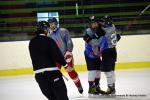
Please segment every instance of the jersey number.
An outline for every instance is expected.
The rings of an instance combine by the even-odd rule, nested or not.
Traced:
[[[116,45],[117,43],[117,37],[116,33],[113,33],[111,36],[111,41],[112,45]]]

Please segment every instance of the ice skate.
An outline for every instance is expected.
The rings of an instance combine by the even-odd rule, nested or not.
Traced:
[[[98,86],[96,86],[96,90],[99,94],[104,95],[106,94],[106,91],[100,90],[102,89]]]
[[[90,87],[88,93],[88,97],[91,98],[99,97],[99,93],[96,89],[96,87]]]
[[[106,92],[107,95],[114,95],[116,93],[115,86],[115,85],[111,86],[108,86],[108,88]]]
[[[78,90],[80,94],[83,94],[83,90],[82,86],[77,88],[79,89]]]

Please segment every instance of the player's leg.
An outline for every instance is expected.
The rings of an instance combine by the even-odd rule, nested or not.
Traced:
[[[69,100],[67,94],[67,89],[64,81],[62,77],[61,76],[58,80],[58,78],[54,79],[54,81],[52,85],[52,88],[54,92],[54,94],[57,99],[58,100]]]
[[[83,89],[81,83],[81,82],[77,73],[74,69],[72,71],[68,72],[68,74],[73,81],[76,86],[78,89],[79,93],[83,94],[81,93],[83,93]]]
[[[107,88],[107,94],[115,94],[116,90],[115,89],[115,75],[114,71],[115,67],[115,63],[116,59],[115,60],[116,56],[115,58],[116,54],[116,49],[115,48],[111,48],[111,49],[104,50],[102,56],[102,65],[101,72],[102,70],[105,74],[107,79],[108,90]]]
[[[111,61],[112,59],[111,63],[112,61],[111,66],[112,64],[112,72],[111,70],[110,74],[112,77],[111,81],[112,80],[113,81],[109,83],[111,84],[108,84],[107,94],[112,94],[116,92],[115,88],[115,84],[116,78],[114,70],[115,72],[115,63],[117,59],[117,52],[115,47],[110,50],[110,54],[112,58]],[[108,76],[109,78],[109,75]]]
[[[74,68],[74,59],[72,53],[71,55],[67,53],[65,55],[65,59],[69,67],[73,68],[72,69],[71,71],[67,72],[69,76],[73,81],[77,88],[80,94],[81,93],[82,94],[83,93],[83,89],[81,83],[81,82],[77,73]],[[61,65],[60,64],[56,64],[59,69],[61,69]]]
[[[98,70],[97,69],[96,74],[95,83],[96,91],[100,94],[102,95],[107,93],[105,91],[101,89],[100,85],[100,81],[101,77],[99,76],[101,76],[101,72]]]
[[[88,72],[88,80],[89,86],[88,95],[89,97],[93,97],[97,95],[98,97],[99,94],[97,90],[96,91],[95,80],[97,72],[97,68],[95,66],[96,62],[95,64],[96,59],[92,59],[88,58],[85,54],[85,58]],[[99,81],[99,80],[100,79],[96,80]],[[98,82],[97,83],[98,85]]]
[[[79,93],[83,94],[81,93],[83,93],[83,88],[80,80],[77,72],[75,71],[74,66],[74,60],[72,55],[72,59],[68,64],[69,67],[72,67],[72,70],[68,72],[68,74],[73,81],[76,86],[78,89]]]
[[[94,61],[95,63],[96,74],[95,79],[95,85],[98,86],[100,85],[100,81],[101,73],[100,69],[101,63],[101,59],[97,59]]]
[[[115,94],[116,90],[115,89],[115,78],[114,71],[109,71],[111,72],[105,72],[105,73],[107,80],[108,90],[107,88],[106,94]]]
[[[35,77],[36,80],[41,90],[41,92],[42,92],[44,96],[48,98],[48,100],[57,100],[52,91],[52,87],[51,89],[52,86],[51,85],[45,76],[44,73],[38,73],[40,74],[36,74]]]
[[[96,70],[95,83],[96,87],[99,87],[100,85],[100,78],[101,74],[100,70]]]
[[[101,73],[100,69],[101,63],[101,59],[100,58],[96,60],[95,61],[96,72],[95,81],[95,85],[96,89],[99,94],[106,94],[106,92],[101,89],[100,86]]]

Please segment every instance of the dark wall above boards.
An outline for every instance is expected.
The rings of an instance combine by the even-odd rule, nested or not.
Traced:
[[[38,19],[37,17],[37,13],[48,12],[58,12],[59,23],[60,27],[64,27],[68,29],[70,31],[70,35],[73,37],[81,37],[83,31],[87,26],[88,17],[93,15],[99,17],[99,18],[106,15],[112,16],[115,26],[116,24],[117,31],[118,33],[125,34],[149,34],[150,32],[150,8],[146,9],[150,3],[148,0],[1,0],[0,3],[0,40],[19,40],[30,39],[34,34],[36,23]],[[144,11],[142,10],[147,9]]]

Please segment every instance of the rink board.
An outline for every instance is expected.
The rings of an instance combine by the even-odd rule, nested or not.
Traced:
[[[30,68],[22,68],[14,69],[0,70],[0,76],[11,76],[24,75],[33,74],[33,70],[31,66]],[[117,63],[116,66],[116,70],[125,69],[131,69],[146,68],[150,68],[150,62],[129,62],[127,63]],[[75,65],[75,70],[79,72],[83,71],[87,71],[86,65]],[[62,67],[62,72],[65,72],[63,68]]]

